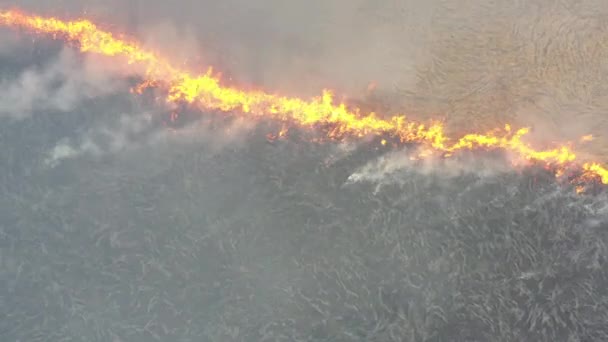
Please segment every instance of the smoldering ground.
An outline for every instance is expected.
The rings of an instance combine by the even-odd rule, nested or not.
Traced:
[[[458,172],[402,163],[402,150],[377,149],[370,144],[337,145],[308,143],[295,132],[286,140],[267,142],[268,126],[220,125],[197,131],[200,120],[193,119],[171,133],[162,122],[171,108],[152,100],[132,97],[121,70],[101,73],[87,68],[88,58],[66,52],[61,44],[7,36],[15,50],[0,52],[4,97],[29,74],[36,80],[27,115],[8,110],[0,121],[0,340],[198,341],[607,341],[606,244],[606,194],[601,190],[580,196],[539,167],[515,170],[500,166],[501,156],[479,156],[480,171],[466,163],[454,165]],[[604,23],[601,2],[549,3],[432,2],[424,8],[414,2],[313,2],[306,6],[232,2],[147,2],[134,25],[128,13],[117,14],[118,2],[25,1],[13,4],[60,16],[83,12],[119,27],[123,24],[160,51],[172,50],[171,39],[146,35],[157,31],[170,38],[186,31],[189,41],[174,44],[200,52],[201,61],[219,65],[244,81],[302,96],[328,85],[378,106],[411,109],[416,116],[446,115],[452,129],[485,127],[506,119],[534,123],[536,139],[547,142],[559,127],[557,138],[600,132],[603,122]],[[601,157],[601,135],[588,152]],[[57,90],[66,88],[67,101],[57,103]],[[365,93],[370,80],[379,83],[375,94]],[[52,154],[63,147],[78,154]],[[195,112],[203,119],[215,114]]]

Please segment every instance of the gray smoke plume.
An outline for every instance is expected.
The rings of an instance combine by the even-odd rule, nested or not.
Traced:
[[[74,50],[66,48],[57,56],[53,57],[43,65],[27,68],[14,77],[0,79],[0,86],[3,90],[0,94],[0,116],[20,119],[28,117],[35,111],[46,111],[51,113],[57,111],[67,112],[75,109],[82,101],[106,95],[124,87],[121,82],[93,64],[78,58]]]

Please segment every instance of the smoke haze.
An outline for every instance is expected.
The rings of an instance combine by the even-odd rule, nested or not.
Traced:
[[[80,16],[84,13],[116,30],[137,36],[150,46],[197,71],[205,71],[209,65],[239,83],[291,95],[308,96],[319,95],[322,88],[336,89],[339,96],[366,101],[387,111],[399,111],[420,119],[442,117],[447,119],[454,133],[492,128],[498,123],[510,122],[518,126],[534,126],[536,138],[542,143],[577,140],[581,135],[594,134],[598,139],[587,148],[597,154],[603,153],[605,145],[603,114],[608,106],[605,82],[606,37],[605,10],[598,1],[581,1],[571,4],[541,0],[523,3],[475,1],[401,1],[380,3],[362,0],[352,1],[315,1],[299,2],[230,0],[226,1],[88,1],[23,1],[18,5],[43,13],[65,16]],[[378,85],[372,93],[367,90],[370,84]]]
[[[581,196],[540,167],[514,168],[508,156],[474,153],[451,159],[410,160],[418,151],[414,145],[392,150],[364,142],[314,144],[294,127],[283,140],[266,137],[279,125],[167,104],[151,90],[139,97],[128,93],[140,74],[107,58],[79,53],[61,43],[2,28],[0,34],[0,341],[8,341],[412,341],[608,341],[608,214],[605,189],[591,187]],[[323,88],[335,89],[338,97],[385,114],[401,112],[414,119],[443,118],[453,135],[510,124],[533,127],[530,139],[537,145],[578,140],[581,135],[593,134],[597,138],[581,148],[601,162],[607,150],[608,8],[603,1],[512,1],[400,0],[224,1],[4,0],[0,8],[20,8],[39,14],[70,18],[86,16],[110,31],[127,33],[192,72],[205,72],[210,65],[223,73],[222,79],[240,86],[305,97],[318,96]]]

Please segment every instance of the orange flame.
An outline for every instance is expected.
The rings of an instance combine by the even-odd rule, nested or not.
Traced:
[[[431,122],[427,125],[409,120],[403,115],[395,115],[389,118],[382,118],[373,113],[364,114],[357,108],[349,108],[343,103],[335,103],[332,91],[324,90],[321,96],[308,100],[286,97],[259,91],[245,91],[221,85],[219,78],[213,76],[210,69],[206,74],[196,75],[174,66],[168,61],[155,53],[145,49],[135,41],[120,37],[99,28],[89,20],[64,21],[56,18],[47,18],[11,10],[0,13],[0,24],[7,26],[50,35],[53,39],[63,39],[77,45],[81,52],[95,53],[107,56],[126,58],[128,64],[137,64],[145,67],[147,80],[132,91],[140,93],[147,87],[160,86],[166,88],[168,94],[166,100],[170,102],[185,101],[202,108],[226,111],[237,111],[255,118],[267,118],[306,127],[320,127],[326,130],[329,139],[342,139],[352,137],[374,136],[395,138],[402,142],[416,142],[426,148],[423,156],[431,154],[433,150],[449,156],[460,150],[480,148],[491,149],[501,149],[510,152],[526,162],[540,161],[562,173],[563,169],[575,165],[576,155],[569,145],[565,145],[545,150],[535,149],[521,139],[530,131],[526,127],[513,132],[510,126],[481,134],[473,132],[453,141],[446,136],[442,122]],[[585,163],[580,167],[583,180],[598,180],[608,185],[608,169],[597,163]],[[589,141],[591,136],[585,136],[582,141]]]

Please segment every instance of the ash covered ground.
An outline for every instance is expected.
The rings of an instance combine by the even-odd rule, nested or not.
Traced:
[[[168,123],[168,112],[148,97],[138,98],[128,95],[128,80],[98,74],[83,57],[55,42],[18,43],[15,51],[0,54],[0,72],[3,82],[0,112],[0,341],[573,341],[608,341],[608,270],[608,201],[602,188],[580,196],[541,168],[510,169],[500,155],[478,155],[457,164],[412,165],[400,163],[408,151],[380,149],[367,142],[351,145],[309,143],[294,131],[289,139],[268,142],[265,134],[277,128],[267,122],[256,126],[235,118],[183,109],[181,122]],[[477,100],[458,97],[455,104],[469,103],[471,107],[455,106],[452,113],[475,113]],[[476,97],[492,89],[480,87]]]
[[[577,196],[571,188],[558,185],[550,174],[534,167],[520,172],[504,170],[484,175],[481,169],[446,174],[439,168],[424,172],[415,166],[397,168],[376,178],[365,165],[375,165],[378,157],[391,154],[363,144],[347,149],[331,144],[313,144],[296,138],[269,143],[266,138],[267,126],[239,130],[240,138],[217,145],[196,137],[175,139],[160,122],[144,125],[144,129],[93,137],[97,148],[74,159],[56,151],[78,151],[74,146],[87,146],[79,132],[94,135],[87,128],[108,124],[108,132],[120,131],[115,113],[142,106],[127,96],[115,94],[89,100],[73,111],[38,112],[20,121],[6,119],[0,127],[2,175],[0,255],[0,334],[2,341],[557,341],[599,341],[608,339],[606,274],[607,238],[605,193]],[[164,132],[165,139],[146,139],[153,131]],[[56,163],[48,163],[51,156],[66,158]],[[218,124],[226,132],[232,125]]]

